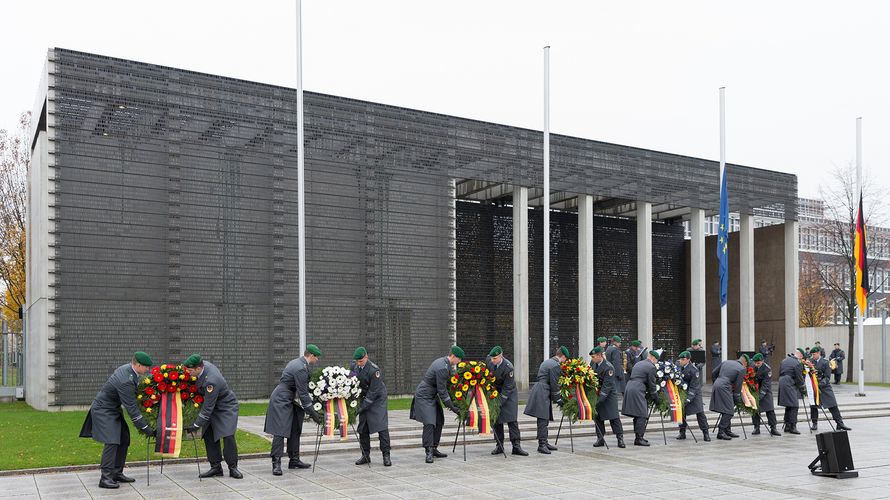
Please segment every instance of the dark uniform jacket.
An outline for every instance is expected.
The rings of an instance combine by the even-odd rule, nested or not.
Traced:
[[[605,358],[613,367],[615,374],[618,393],[623,393],[625,388],[625,376],[623,358],[623,354],[620,348],[614,345],[610,345],[605,352]],[[617,371],[614,369],[618,367]]]
[[[837,364],[837,368],[834,373],[840,374],[844,374],[844,368],[845,352],[841,349],[834,349],[830,355],[830,359],[834,359]]]
[[[556,402],[560,399],[558,379],[561,375],[561,368],[559,359],[555,356],[541,363],[537,376],[536,382],[532,388],[529,395],[527,404],[524,410],[524,414],[538,418],[553,420],[553,416],[551,402]]]
[[[705,363],[695,363],[696,368],[698,369],[699,374],[700,378],[706,365]],[[690,352],[695,351],[704,351],[704,348],[699,343],[699,348],[691,347],[689,349]]]
[[[771,367],[765,362],[758,368],[755,367],[755,379],[759,386],[760,402],[760,410],[764,412],[775,410],[771,385],[771,376],[772,378]]]
[[[831,384],[831,378],[832,372],[828,360],[821,358],[813,362],[816,372],[816,376],[819,387],[820,404],[822,408],[830,409],[837,406],[837,402]]]
[[[649,414],[648,410],[647,393],[654,398],[657,391],[656,378],[656,374],[657,370],[656,366],[647,360],[636,363],[627,383],[624,395],[622,411],[623,415],[634,417],[647,417]]]
[[[686,415],[694,415],[703,412],[702,379],[701,374],[698,368],[694,363],[690,362],[685,367],[681,367],[681,375],[684,381],[687,385],[686,401],[684,406]]]
[[[452,366],[446,357],[442,357],[435,360],[430,366],[416,389],[410,412],[410,418],[425,424],[435,425],[437,416],[442,410],[438,403],[439,399],[444,406],[450,409],[456,408],[449,395],[448,386],[452,371]]]
[[[123,417],[121,410],[122,405],[126,410],[135,427],[140,430],[149,426],[137,405],[136,394],[138,382],[140,377],[129,363],[117,368],[105,383],[96,396],[92,403],[80,433],[80,437],[90,437],[99,442],[107,444],[120,444],[120,427]]]
[[[798,408],[800,405],[801,398],[804,393],[803,381],[803,365],[796,357],[790,356],[782,360],[780,364],[778,400],[778,405],[785,407]]]
[[[283,370],[280,380],[270,396],[270,402],[266,414],[264,432],[276,436],[289,437],[297,403],[303,410],[312,407],[313,403],[308,386],[311,373],[310,365],[307,359],[303,356],[290,361]]]
[[[213,430],[213,440],[217,441],[225,437],[234,435],[237,429],[239,406],[235,393],[229,388],[226,381],[217,367],[210,362],[204,361],[204,369],[196,382],[200,394],[205,398],[200,412],[195,422],[201,427],[205,427],[209,421]]]
[[[618,405],[618,392],[617,374],[619,373],[609,361],[604,360],[600,363],[591,365],[599,381],[599,393],[596,408],[596,416],[604,421],[619,418]]]
[[[626,388],[626,382],[629,378],[630,374],[632,373],[633,367],[638,362],[646,360],[645,355],[645,351],[641,349],[635,352],[632,348],[628,348],[625,352],[627,359],[627,369],[625,375],[625,390]],[[624,367],[615,367],[621,369]]]
[[[369,360],[363,367],[359,367],[354,360],[351,364],[350,371],[359,379],[359,386],[362,391],[361,395],[362,399],[357,409],[357,413],[362,421],[367,422],[368,432],[372,434],[388,429],[388,422],[387,391],[380,368]]]
[[[488,370],[495,376],[494,386],[497,390],[499,394],[500,404],[500,412],[496,424],[507,424],[518,420],[518,395],[516,388],[514,377],[514,368],[512,364],[506,357],[502,357],[502,362],[496,367],[491,361],[491,357],[487,357],[486,362]]]
[[[728,360],[720,364],[719,372],[713,384],[712,395],[709,407],[710,411],[731,415],[736,412],[736,401],[741,399],[741,390],[746,370],[744,366],[737,360]]]

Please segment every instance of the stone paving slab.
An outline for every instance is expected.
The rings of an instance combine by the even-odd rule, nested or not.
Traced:
[[[138,481],[115,490],[102,490],[97,487],[99,471],[89,471],[0,477],[0,498],[66,498],[163,499],[294,498],[315,499],[352,498],[392,498],[425,499],[468,495],[457,486],[482,485],[471,493],[476,498],[739,498],[789,498],[850,499],[890,498],[890,417],[872,418],[848,435],[860,478],[841,480],[811,476],[806,466],[817,453],[814,433],[773,438],[764,435],[724,442],[698,443],[669,439],[666,447],[659,435],[650,435],[651,448],[592,449],[591,439],[577,439],[574,455],[561,440],[559,451],[548,456],[533,453],[528,457],[491,457],[489,444],[468,445],[466,463],[462,459],[462,450],[431,465],[423,463],[423,452],[420,447],[395,451],[393,468],[382,467],[376,454],[371,468],[353,466],[353,457],[335,453],[319,455],[316,471],[286,471],[283,477],[271,476],[270,459],[246,459],[239,464],[246,478],[239,481],[227,477],[198,480],[195,463],[167,464],[162,475],[155,464],[151,470],[151,485],[147,485],[145,467],[131,467],[125,471]]]

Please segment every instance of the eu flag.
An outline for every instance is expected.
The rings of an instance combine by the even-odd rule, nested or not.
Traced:
[[[720,282],[720,301],[721,307],[727,305],[728,273],[728,243],[729,221],[728,198],[726,182],[726,172],[725,168],[721,179],[720,202],[720,207],[717,250],[719,282]]]

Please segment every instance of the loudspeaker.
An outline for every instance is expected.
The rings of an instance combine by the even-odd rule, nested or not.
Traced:
[[[836,431],[834,432],[825,432],[817,434],[816,438],[819,454],[809,466],[812,474],[840,478],[858,477],[858,472],[853,471],[854,467],[847,431]],[[815,462],[819,462],[818,467]]]

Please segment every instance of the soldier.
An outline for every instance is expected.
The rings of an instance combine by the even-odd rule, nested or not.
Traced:
[[[370,437],[371,433],[377,433],[384,466],[388,467],[392,465],[390,454],[391,444],[388,426],[387,390],[384,384],[380,368],[374,363],[369,361],[367,350],[363,347],[358,347],[354,352],[353,360],[350,367],[351,374],[357,377],[362,391],[362,401],[356,411],[359,417],[358,432],[362,457],[354,463],[361,466],[370,462]]]
[[[604,351],[606,350],[608,346],[607,346],[609,339],[606,337],[602,336],[597,338],[597,345],[603,349]]]
[[[649,446],[649,442],[644,437],[649,415],[648,409],[647,394],[654,399],[657,391],[656,378],[656,368],[661,352],[650,350],[646,361],[637,362],[634,366],[626,387],[623,402],[622,415],[633,417],[635,438],[634,445],[639,446]]]
[[[691,363],[691,354],[687,351],[683,351],[678,356],[678,362],[681,368],[681,375],[684,381],[687,385],[687,390],[686,399],[684,403],[683,421],[679,426],[679,434],[675,439],[682,440],[686,439],[687,417],[694,414],[696,416],[699,427],[703,435],[703,440],[707,442],[711,441],[709,434],[709,428],[707,418],[703,409],[702,384],[702,378],[697,365]]]
[[[91,438],[104,444],[101,460],[101,473],[99,488],[118,489],[121,482],[130,483],[136,480],[122,474],[130,441],[130,432],[121,410],[121,405],[125,408],[134,426],[146,436],[155,436],[155,430],[146,422],[136,402],[136,393],[139,379],[144,376],[152,365],[152,359],[145,353],[140,351],[135,353],[131,362],[118,367],[101,388],[92,403],[81,430],[80,437]]]
[[[824,350],[820,351],[821,347],[817,345],[811,351],[817,379],[819,391],[819,398],[820,406],[824,409],[828,409],[836,423],[836,429],[847,431],[853,430],[844,424],[842,417],[838,408],[837,402],[831,387],[831,369],[828,361],[823,356]],[[815,406],[811,406],[811,414],[813,425],[813,430],[817,430],[818,420],[818,410]]]
[[[804,394],[802,361],[804,357],[804,350],[798,347],[793,354],[783,359],[780,365],[780,370],[778,400],[779,405],[785,407],[784,418],[783,416],[784,431],[793,434],[801,434],[797,429],[798,413],[802,396]]]
[[[616,387],[616,391],[621,394],[624,394],[625,386],[624,354],[621,349],[621,337],[617,335],[612,337],[612,344],[605,349],[605,359],[609,361],[615,371]],[[621,368],[616,370],[616,367],[620,367]]]
[[[494,388],[499,393],[500,407],[500,412],[497,420],[494,424],[494,432],[497,443],[496,448],[492,451],[492,455],[497,455],[503,453],[504,439],[504,423],[508,425],[513,455],[528,456],[528,453],[521,448],[521,442],[520,429],[518,423],[518,394],[516,390],[513,365],[503,354],[503,349],[499,346],[495,346],[490,351],[486,361],[487,369],[495,378]]]
[[[826,356],[824,348],[821,346],[821,342],[820,341],[816,341],[813,347],[814,349],[818,349],[820,354],[821,358],[825,358]]]
[[[772,398],[771,381],[771,368],[765,361],[761,351],[753,356],[752,360],[755,368],[755,379],[758,385],[759,399],[760,403],[759,410],[766,413],[770,432],[774,437],[783,435],[776,429],[777,425],[777,419],[775,413],[775,405]],[[760,434],[761,417],[759,412],[751,417],[754,427],[752,434],[756,435]]]
[[[238,455],[235,433],[237,429],[239,406],[235,393],[229,389],[226,381],[217,367],[211,363],[202,359],[199,354],[192,354],[183,363],[190,376],[197,378],[196,384],[204,400],[201,411],[193,424],[185,430],[192,435],[204,426],[203,435],[208,460],[211,465],[211,469],[199,475],[200,479],[224,475],[221,465],[223,457],[220,447],[220,440],[224,441],[225,460],[229,470],[230,477],[242,480],[243,474],[237,469]]]
[[[440,442],[444,421],[443,405],[459,415],[459,408],[451,401],[448,390],[448,381],[454,368],[465,356],[464,352],[459,346],[454,345],[447,356],[436,359],[430,366],[416,390],[410,411],[410,418],[419,422],[423,423],[422,443],[426,453],[425,463],[433,463],[434,458],[446,458],[447,454],[439,452],[437,448]]]
[[[741,389],[749,359],[746,354],[742,354],[738,360],[728,360],[720,365],[718,373],[714,380],[709,410],[720,413],[717,440],[730,440],[739,436],[731,431],[731,420],[736,411],[736,405],[741,402]]]
[[[634,364],[641,360],[643,352],[641,348],[641,341],[637,340],[630,341],[630,347],[625,352],[627,360],[627,365],[625,370],[625,380],[627,381],[632,371]],[[621,368],[615,367],[617,369]],[[626,383],[625,388],[626,390]]]
[[[626,448],[623,437],[623,427],[619,416],[617,390],[617,372],[611,362],[604,359],[602,347],[595,347],[590,352],[591,359],[590,366],[594,371],[600,383],[595,418],[594,418],[597,436],[597,440],[592,446],[597,447],[604,447],[605,420],[609,420],[611,428],[617,439],[618,448]]]
[[[766,339],[762,339],[761,344],[759,349],[759,353],[762,354],[764,363],[769,365],[769,355],[773,352],[774,346],[769,345]]]
[[[837,385],[840,383],[841,377],[844,372],[844,367],[845,353],[840,347],[840,343],[834,343],[834,348],[830,356],[830,362],[832,359],[836,363],[836,367],[833,371],[834,375],[834,384]]]
[[[288,469],[305,469],[312,466],[301,461],[299,457],[300,438],[306,412],[319,426],[323,421],[322,416],[315,410],[308,386],[312,367],[321,355],[320,349],[313,344],[308,344],[302,357],[294,359],[287,364],[277,385],[271,394],[265,420],[264,432],[273,435],[271,450],[272,466],[273,475],[282,476],[281,459],[284,449],[284,441],[287,437]]]
[[[549,422],[553,420],[552,402],[561,407],[564,403],[560,397],[558,380],[561,375],[561,365],[569,356],[569,351],[565,346],[561,346],[555,355],[541,363],[538,372],[536,382],[530,392],[524,414],[537,418],[537,427],[538,453],[549,454],[558,448],[548,443],[548,430]]]
[[[704,351],[704,347],[703,347],[701,339],[696,339],[692,341],[692,346],[690,347],[690,351]],[[699,373],[699,377],[701,377],[701,374],[705,372],[702,371],[705,369],[705,363],[695,363],[695,367],[696,367]]]
[[[719,341],[715,341],[712,345],[710,349],[712,362],[712,373],[714,379],[716,379],[716,374],[718,373],[719,367],[722,362],[722,348]]]

